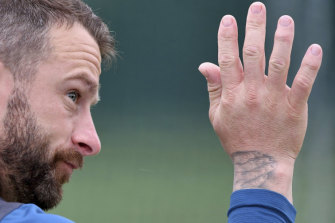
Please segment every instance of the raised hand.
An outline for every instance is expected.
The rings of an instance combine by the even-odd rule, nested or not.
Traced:
[[[292,202],[292,183],[294,163],[301,149],[307,126],[307,116],[308,110],[307,101],[322,61],[322,48],[315,43],[309,47],[303,59],[299,70],[295,77],[291,88],[286,85],[287,77],[294,34],[294,20],[288,16],[282,16],[278,22],[273,49],[269,62],[268,76],[265,72],[265,58],[264,49],[266,26],[266,8],[261,2],[255,2],[250,6],[247,18],[245,40],[243,48],[243,66],[240,60],[239,55],[237,24],[233,16],[227,15],[222,18],[218,33],[218,60],[219,66],[211,63],[204,63],[200,65],[199,70],[207,79],[210,104],[209,115],[211,123],[225,150],[232,159],[234,164],[234,190],[250,188],[260,188],[272,190],[281,193]]]

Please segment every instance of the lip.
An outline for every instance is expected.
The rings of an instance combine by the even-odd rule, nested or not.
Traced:
[[[64,161],[64,163],[70,167],[72,169],[78,169],[79,167],[73,163],[72,163],[68,161]]]

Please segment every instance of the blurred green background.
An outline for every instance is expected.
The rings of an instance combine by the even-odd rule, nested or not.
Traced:
[[[84,169],[74,173],[71,182],[64,187],[64,198],[61,204],[51,212],[65,216],[79,223],[103,222],[122,223],[169,223],[173,222],[188,223],[217,223],[226,222],[226,214],[232,189],[233,170],[229,159],[221,147],[208,121],[208,99],[205,80],[197,70],[198,65],[205,61],[217,62],[217,30],[221,17],[227,13],[235,16],[239,25],[239,39],[241,47],[244,39],[244,29],[247,10],[252,1],[246,0],[147,0],[143,1],[129,0],[86,0],[93,9],[110,27],[118,41],[119,59],[115,62],[110,70],[105,70],[101,77],[101,95],[102,101],[92,112],[102,143],[102,151],[98,156],[87,158]],[[294,191],[294,204],[298,211],[296,223],[335,222],[335,139],[335,122],[334,113],[335,101],[334,48],[335,6],[332,0],[264,0],[268,11],[266,53],[268,59],[272,49],[273,37],[278,18],[285,13],[291,15],[295,21],[296,31],[288,84],[290,85],[307,47],[314,42],[321,44],[324,50],[324,61],[309,102],[309,126],[303,149],[297,161],[295,172]]]

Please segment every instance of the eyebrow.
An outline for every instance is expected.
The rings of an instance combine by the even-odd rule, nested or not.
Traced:
[[[99,91],[101,86],[86,73],[79,73],[72,75],[66,78],[65,77],[65,81],[72,80],[78,80],[84,83],[87,87],[92,95],[97,93],[97,96],[95,97],[93,103],[92,101],[92,106],[96,105],[100,100],[100,98]]]

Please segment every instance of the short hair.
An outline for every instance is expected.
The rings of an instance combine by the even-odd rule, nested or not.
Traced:
[[[48,37],[50,29],[56,25],[60,26],[65,25],[70,28],[76,22],[82,25],[96,41],[99,47],[102,58],[105,62],[109,63],[116,57],[115,41],[106,24],[99,17],[94,14],[89,6],[80,0],[0,0],[0,60],[13,74],[15,79],[21,80],[25,79],[29,80],[30,74],[36,72],[36,66],[41,61],[50,53],[51,48]]]

